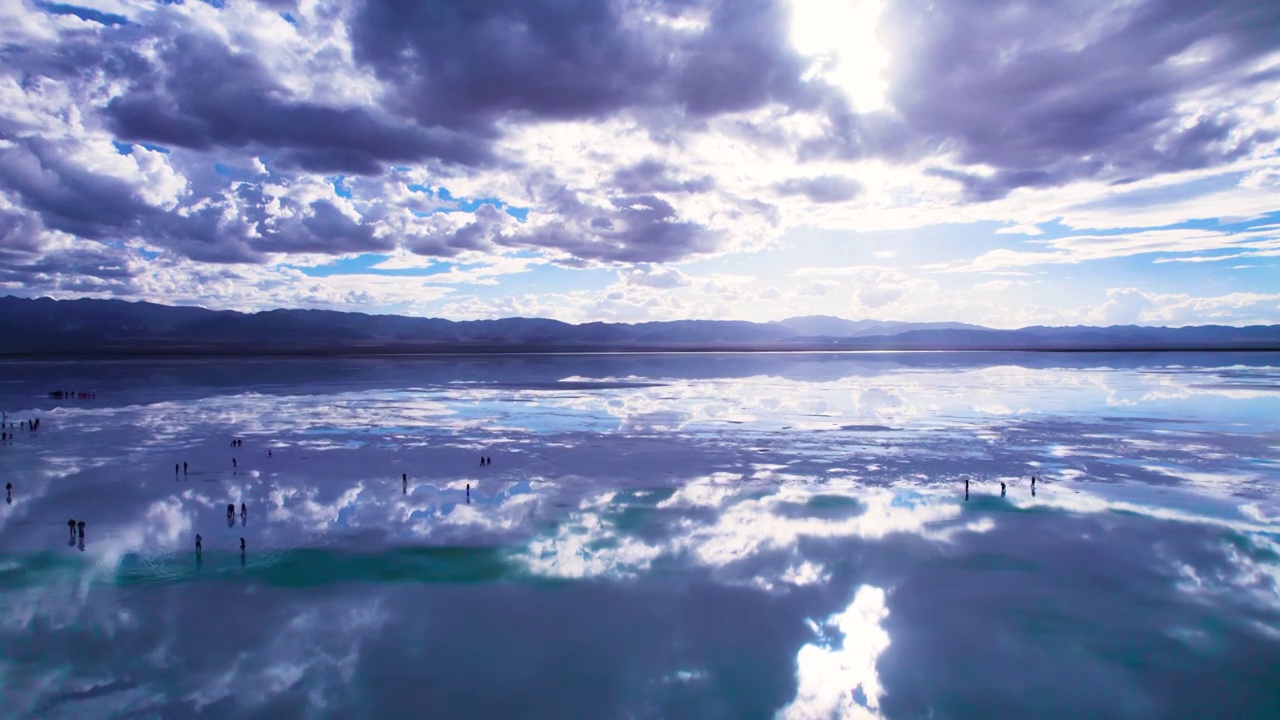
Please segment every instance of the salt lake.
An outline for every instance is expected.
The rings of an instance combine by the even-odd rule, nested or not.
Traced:
[[[1280,355],[1261,353],[760,353],[0,362],[0,405],[13,423],[40,417],[41,427],[0,446],[0,474],[14,487],[0,513],[0,697],[6,718],[669,718],[1280,717]],[[52,399],[55,389],[94,393],[93,399]],[[85,521],[83,540],[67,520]]]

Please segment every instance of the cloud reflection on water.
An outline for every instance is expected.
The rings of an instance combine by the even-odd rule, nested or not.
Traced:
[[[326,393],[280,383],[271,393],[192,384],[149,402],[101,388],[99,406],[57,410],[42,437],[0,450],[18,490],[0,528],[5,557],[0,565],[0,675],[20,717],[50,717],[135,712],[220,717],[361,715],[358,694],[377,692],[384,708],[432,705],[453,718],[503,711],[446,667],[470,656],[529,718],[581,714],[588,700],[600,714],[719,717],[893,717],[1035,708],[1041,695],[1077,716],[1159,716],[1178,706],[1204,707],[1207,689],[1175,680],[1188,667],[1231,691],[1237,716],[1280,704],[1243,666],[1280,659],[1280,515],[1268,465],[1280,462],[1280,444],[1264,419],[1280,407],[1280,395],[1201,386],[1230,372],[1166,367],[1145,371],[1016,366],[888,366],[850,358],[845,365],[781,358],[775,371],[697,377],[690,360],[653,360],[655,373],[635,372],[634,359],[594,360],[596,373],[564,360],[568,387],[519,387],[518,378],[554,367],[500,360],[510,376],[475,385],[430,384],[409,364],[397,389],[381,361],[377,383],[350,379]],[[66,547],[66,517],[89,520],[85,553]],[[248,523],[227,529],[221,518],[227,502],[249,506]],[[1096,689],[1078,702],[1051,684],[1055,675]],[[989,667],[1028,668],[1016,681],[987,677]],[[195,531],[204,534],[206,560],[197,566],[190,555]],[[572,684],[573,672],[592,677],[600,692]],[[249,543],[245,567],[235,557],[240,535]],[[174,478],[172,465],[184,460],[193,472]],[[1032,472],[1042,477],[1035,497],[1026,485]],[[246,437],[244,449],[227,448],[230,435]]]

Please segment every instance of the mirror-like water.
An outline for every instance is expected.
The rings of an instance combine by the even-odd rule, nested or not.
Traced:
[[[0,364],[0,401],[15,436],[0,446],[0,473],[13,487],[0,515],[0,686],[6,717],[314,718],[404,717],[661,718],[1280,717],[1280,356],[1263,354],[915,354],[628,355]],[[51,400],[53,390],[95,393],[93,399]],[[38,433],[19,425],[38,416]]]

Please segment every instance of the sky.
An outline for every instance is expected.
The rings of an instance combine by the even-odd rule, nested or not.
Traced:
[[[1280,324],[1280,3],[1249,0],[277,0],[1,0],[0,5],[0,295],[127,299],[245,311],[297,307],[466,319],[538,315],[572,322],[701,319],[773,320],[808,314],[904,321],[962,321],[990,326]]]

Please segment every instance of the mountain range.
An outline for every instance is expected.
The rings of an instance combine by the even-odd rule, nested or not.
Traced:
[[[1280,325],[1238,327],[1215,325],[1182,327],[1118,326],[1026,327],[1009,331],[953,322],[920,323],[867,320],[854,321],[830,316],[805,316],[770,322],[691,320],[633,323],[569,323],[536,317],[465,321],[315,310],[276,310],[248,313],[115,300],[0,297],[0,356],[357,354],[616,351],[785,350],[1280,350]]]

